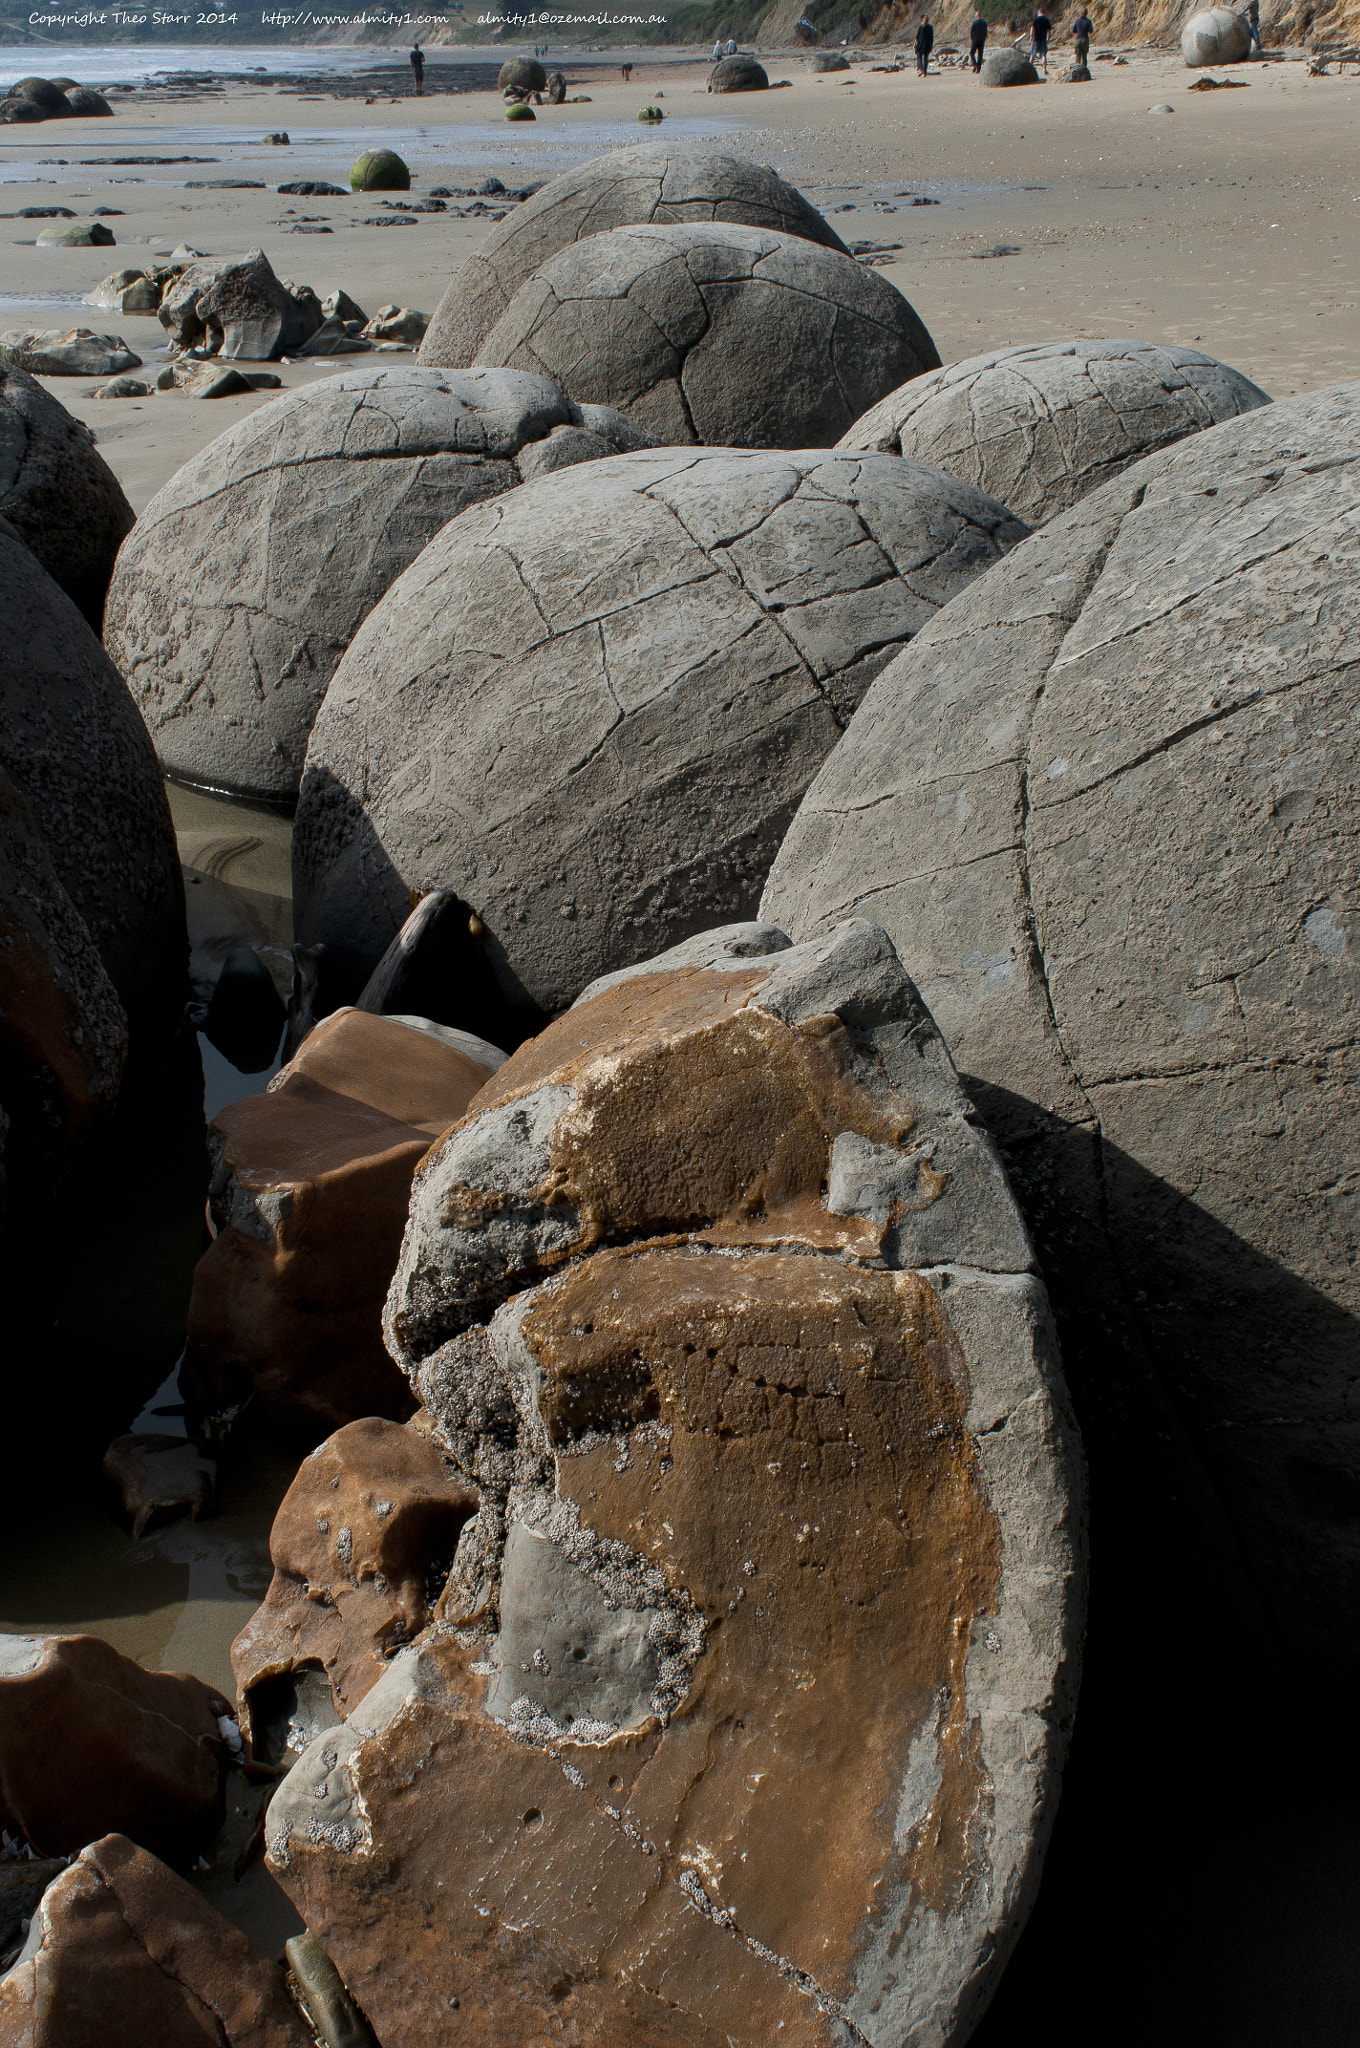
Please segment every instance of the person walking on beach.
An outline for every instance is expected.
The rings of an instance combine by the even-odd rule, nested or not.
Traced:
[[[1031,42],[1030,61],[1037,67],[1041,65],[1046,75],[1048,67],[1048,45],[1052,30],[1051,19],[1040,9],[1033,18],[1031,25]]]
[[[1250,0],[1246,10],[1246,18],[1250,37],[1249,54],[1253,51],[1259,56],[1264,56],[1259,29],[1259,0]]]
[[[631,63],[625,63],[621,67],[623,82],[627,85],[630,80],[633,67]]]
[[[1074,42],[1074,59],[1076,64],[1083,66],[1088,65],[1090,39],[1093,32],[1093,25],[1089,17],[1083,12],[1072,25],[1072,31]]]
[[[417,96],[423,96],[424,57],[417,41],[412,47],[409,58],[414,82],[414,91]]]
[[[915,38],[915,50],[918,74],[922,76],[927,75],[930,57],[934,40],[934,29],[924,14],[920,19]]]
[[[720,39],[715,42],[712,54],[712,62],[715,64],[721,61],[725,54],[724,45]]]
[[[975,14],[970,27],[970,55],[971,67],[974,73],[981,72],[988,32],[988,23],[980,8]]]
[[[727,57],[735,56],[738,52],[738,45],[735,38],[729,37],[725,47],[725,53]]]

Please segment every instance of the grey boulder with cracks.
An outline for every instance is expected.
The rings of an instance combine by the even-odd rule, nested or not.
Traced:
[[[117,551],[135,516],[115,476],[94,447],[90,430],[72,415],[29,372],[0,365],[0,511],[59,586],[73,600],[97,634]]]
[[[578,242],[548,260],[524,283],[482,344],[480,361],[554,375],[575,398],[617,406],[667,444],[801,448],[831,445],[866,411],[903,383],[940,366],[935,344],[909,301],[882,277],[841,252],[771,230],[726,223],[628,226]]]
[[[468,507],[556,469],[652,444],[647,434],[608,408],[574,405],[550,379],[511,371],[421,369],[410,366],[355,370],[277,398],[237,423],[184,465],[148,506],[118,556],[106,642],[132,688],[166,767],[180,780],[271,798],[296,795],[311,726],[342,653],[370,610],[446,522]]]
[[[876,673],[946,603],[1027,532],[1003,507],[937,471],[886,457],[679,450],[614,457],[570,477],[549,477],[464,514],[438,536],[364,623],[335,674],[311,739],[294,834],[295,911],[302,943],[324,943],[352,979],[363,980],[402,922],[411,888],[449,887],[477,909],[487,929],[487,952],[512,1004],[551,1013],[569,1004],[588,981],[679,941],[715,919],[749,915],[794,807]]]
[[[902,455],[934,464],[983,488],[1036,527],[1045,522],[1141,459],[1187,436],[1270,403],[1269,396],[1239,372],[1188,346],[1116,339],[1026,344],[971,358],[914,379],[858,419],[838,443],[843,447]]]
[[[1136,1501],[1165,1501],[1154,1531],[1139,1513],[1135,1573],[1176,1599],[1192,1554],[1200,1611],[1269,1620],[1313,1660],[1350,1669],[1360,1585],[1360,1430],[1353,1401],[1357,1327],[1357,938],[1360,862],[1355,820],[1360,382],[1261,408],[1142,462],[1051,523],[936,619],[873,686],[845,739],[810,789],[771,873],[762,912],[803,938],[858,912],[892,933],[1009,1163],[1055,1299],[1072,1384]]]

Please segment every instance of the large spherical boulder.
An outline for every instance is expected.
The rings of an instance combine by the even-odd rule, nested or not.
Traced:
[[[186,463],[151,501],[121,552],[109,607],[107,645],[131,687],[166,766],[177,779],[261,797],[295,795],[311,726],[340,657],[370,610],[449,518],[547,471],[649,445],[649,438],[617,412],[573,405],[548,379],[505,370],[445,371],[406,366],[357,370],[287,393],[244,418]]]
[[[527,486],[448,525],[364,623],[337,671],[311,738],[294,833],[295,910],[300,941],[324,944],[359,986],[405,918],[411,887],[446,886],[477,909],[506,995],[526,1012],[559,1010],[590,980],[720,918],[747,915],[793,808],[875,673],[947,599],[1000,557],[1027,529],[972,487],[890,457],[679,450],[624,456]]]
[[[542,263],[581,238],[638,222],[729,221],[790,234],[848,253],[839,237],[813,205],[769,168],[713,148],[648,143],[617,151],[558,176],[495,226],[453,277],[419,351],[421,363],[458,367],[478,362],[483,341],[518,290]]]
[[[30,124],[40,122],[47,118],[41,106],[22,95],[14,94],[0,102],[0,122],[8,124]]]
[[[812,61],[812,71],[817,74],[847,71],[850,67],[847,58],[839,52],[828,50],[817,52]]]
[[[497,88],[502,91],[510,89],[522,92],[543,91],[547,83],[547,73],[544,66],[536,60],[520,57],[514,57],[507,60],[500,68],[497,80]]]
[[[801,448],[832,445],[859,415],[901,382],[939,365],[935,344],[909,302],[888,282],[847,255],[768,230],[726,223],[629,226],[573,244],[551,259],[522,287],[483,344],[482,361],[553,375],[576,399],[617,406],[666,443]]]
[[[724,93],[754,91],[767,89],[769,84],[768,75],[756,59],[746,55],[735,55],[721,60],[710,72],[707,89],[711,93]]]
[[[11,89],[14,96],[26,99],[39,108],[45,118],[57,118],[69,115],[71,111],[62,88],[53,81],[32,75],[20,81]]]
[[[385,149],[376,149],[365,152],[355,161],[350,172],[350,188],[356,192],[369,191],[410,190],[411,177],[409,168],[396,152]]]
[[[77,604],[97,634],[100,629],[107,589],[120,543],[133,526],[135,516],[116,478],[94,447],[89,430],[26,372],[0,366],[0,511],[62,589]]]
[[[1132,1468],[1111,1536],[1127,1510],[1131,1572],[1177,1603],[1193,1555],[1196,1613],[1234,1611],[1208,1580],[1214,1555],[1244,1554],[1237,1612],[1264,1596],[1280,1628],[1318,1662],[1353,1663],[1360,1582],[1360,1428],[1352,1402],[1360,1296],[1354,1163],[1360,1148],[1357,769],[1356,650],[1360,629],[1354,506],[1360,482],[1360,382],[1255,410],[1139,464],[1038,533],[937,619],[877,682],[804,803],[774,867],[763,909],[803,937],[866,905],[895,938],[991,1128],[1006,1143],[1058,1311],[1066,1361],[1090,1428]],[[1194,1498],[1226,1504],[1212,1544],[1187,1519]],[[1132,1506],[1159,1500],[1166,1540]]]
[[[1184,26],[1181,38],[1182,55],[1187,66],[1193,68],[1243,61],[1251,51],[1250,31],[1245,15],[1227,7],[1215,7],[1194,14]]]
[[[980,75],[980,84],[989,87],[1007,87],[1040,84],[1040,75],[1035,66],[1017,50],[999,50],[984,60]]]
[[[113,108],[103,95],[79,85],[66,90],[65,96],[70,114],[82,117],[108,117],[113,115]]]
[[[136,1036],[144,1024],[161,1030],[182,1016],[187,959],[182,878],[165,790],[149,735],[120,675],[80,614],[8,523],[0,518],[0,613],[6,625],[0,641],[0,765],[20,790],[51,856],[57,876],[85,925]]]
[[[1041,525],[1146,455],[1191,434],[1270,402],[1268,395],[1238,372],[1193,348],[1123,339],[1029,344],[971,358],[913,380],[855,422],[838,446],[898,454],[932,464],[974,483],[1034,525]]]

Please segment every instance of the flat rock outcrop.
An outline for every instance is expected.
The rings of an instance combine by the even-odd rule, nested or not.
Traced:
[[[768,167],[711,147],[682,147],[658,142],[616,151],[554,178],[489,232],[452,279],[420,349],[421,363],[460,368],[481,361],[481,345],[522,284],[546,261],[582,238],[638,222],[729,221],[797,236],[849,254],[831,226],[803,196]]]
[[[769,926],[719,930],[602,985],[518,1053],[423,1166],[389,1317],[394,1339],[455,1469],[478,1494],[434,1621],[346,1717],[312,1741],[272,1800],[269,1861],[388,2048],[422,2043],[456,1997],[460,2025],[515,2048],[550,2038],[665,2044],[962,2041],[977,2018],[1031,1899],[1061,1770],[1082,1606],[1079,1453],[1067,1423],[1046,1304],[1018,1213],[930,1020],[881,932],[860,920],[803,949]]]
[[[667,445],[807,448],[831,445],[867,410],[900,384],[940,365],[938,351],[912,305],[894,286],[849,256],[798,237],[726,222],[634,225],[587,237],[545,261],[519,290],[481,346],[481,361],[554,376],[576,400],[616,406]]]
[[[1259,1587],[1280,1633],[1317,1664],[1351,1667],[1360,1555],[1353,1476],[1360,1450],[1350,1406],[1358,1294],[1349,1170],[1357,1146],[1357,1000],[1354,662],[1360,598],[1349,571],[1360,460],[1360,383],[1260,408],[1137,465],[1046,527],[934,622],[879,679],[797,816],[770,878],[764,910],[805,938],[869,904],[899,945],[1009,1163],[1037,1236],[1076,1393],[1113,1460],[1130,1459],[1127,1499],[1177,1500],[1164,1555],[1140,1527],[1130,1567],[1172,1601],[1183,1596],[1186,1501],[1225,1503],[1216,1538],[1254,1605]],[[1228,1601],[1197,1582],[1197,1610]]]
[[[311,2048],[314,2038],[289,1994],[286,1974],[174,1872],[116,1831],[82,1849],[75,1862],[49,1885],[34,1913],[29,1939],[19,1960],[0,1982],[0,2039],[31,2048],[150,2048]]]
[[[972,358],[914,379],[855,422],[838,446],[906,455],[967,479],[1037,527],[1140,459],[1189,435],[1270,403],[1269,395],[1234,369],[1188,346],[1115,339],[1024,345]]]
[[[167,768],[181,780],[271,797],[296,795],[310,728],[340,657],[372,607],[440,529],[460,511],[553,469],[652,444],[650,435],[606,407],[576,406],[547,378],[510,371],[445,371],[406,366],[355,370],[284,395],[242,419],[185,464],[152,500],[120,553],[106,643],[132,689]]]
[[[0,367],[0,512],[99,633],[105,596],[119,545],[134,524],[134,513],[114,475],[93,445],[89,430],[25,371]]]
[[[0,517],[0,606],[7,625],[0,651],[0,765],[22,793],[52,860],[53,868],[92,940],[136,1037],[139,1025],[152,1020],[161,1032],[177,1024],[182,1014],[187,956],[182,878],[165,790],[148,732],[119,673],[77,609],[7,522]]]
[[[299,939],[368,974],[405,917],[411,889],[449,888],[477,911],[507,1000],[538,1014],[564,1008],[591,979],[685,937],[713,916],[748,914],[796,802],[875,674],[941,604],[999,558],[1027,529],[971,487],[891,457],[677,450],[612,458],[566,477],[549,477],[463,514],[438,536],[364,623],[337,671],[313,732],[294,831],[294,901]]]
[[[99,1638],[86,1635],[42,1637],[0,1636],[0,1826],[48,1856],[70,1854],[97,1836],[116,1831],[174,1862],[187,1862],[216,1831],[223,1818],[222,1778],[228,1752],[220,1717],[229,1709],[212,1688],[187,1673],[149,1672]]]
[[[214,1167],[209,1201],[216,1237],[194,1271],[183,1385],[203,1412],[218,1416],[251,1398],[278,1413],[331,1427],[363,1415],[410,1412],[409,1389],[383,1352],[379,1315],[403,1234],[412,1173],[429,1143],[452,1124],[493,1071],[497,1055],[488,1047],[480,1060],[457,1043],[392,1018],[347,1008],[318,1025],[264,1095],[249,1096],[219,1112],[208,1132]]]

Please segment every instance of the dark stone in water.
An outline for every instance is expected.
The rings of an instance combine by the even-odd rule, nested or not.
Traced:
[[[275,1058],[286,1019],[285,1008],[269,974],[253,947],[243,946],[229,951],[201,1029],[212,1045],[242,1073],[258,1073],[268,1068]]]

